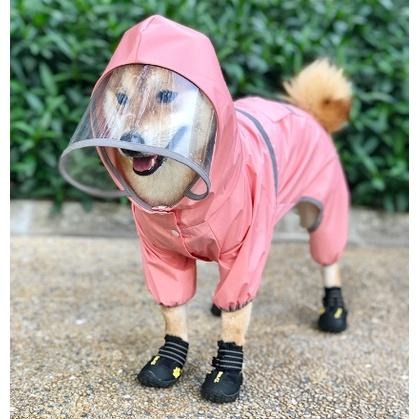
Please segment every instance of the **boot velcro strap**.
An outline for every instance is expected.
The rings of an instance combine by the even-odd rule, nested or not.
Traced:
[[[211,365],[217,369],[222,370],[227,369],[242,370],[243,363],[242,361],[238,361],[224,360],[226,359],[219,360],[218,358],[214,357]]]
[[[323,306],[326,307],[344,307],[344,303],[342,295],[341,288],[339,287],[331,287],[329,288],[325,288],[325,295],[323,299]]]
[[[223,347],[223,343],[220,342],[218,351],[217,356],[212,359],[212,366],[220,370],[237,370],[241,371],[243,364],[243,353],[242,349],[227,349]]]
[[[188,350],[186,345],[184,346],[178,343],[166,339],[166,343],[159,349],[158,354],[160,357],[169,359],[174,361],[178,363],[183,366],[185,364]]]
[[[229,349],[226,349],[220,348],[219,351],[223,358],[225,357],[234,358],[238,359],[243,360],[243,352],[241,351],[237,351]]]

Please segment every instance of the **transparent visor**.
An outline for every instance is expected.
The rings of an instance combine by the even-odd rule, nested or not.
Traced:
[[[216,132],[216,116],[212,105],[206,96],[192,83],[175,72],[157,66],[133,64],[119,67],[108,74],[95,88],[88,106],[68,146],[61,155],[59,165],[61,173],[71,184],[88,193],[100,197],[115,197],[127,195],[147,207],[166,206],[173,205],[185,196],[198,200],[206,197],[210,188],[209,172]]]

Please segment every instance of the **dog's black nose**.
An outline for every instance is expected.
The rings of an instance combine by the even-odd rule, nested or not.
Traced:
[[[145,142],[141,135],[136,132],[130,132],[123,134],[120,139],[120,141],[123,141],[134,144],[144,144]],[[141,152],[129,150],[121,148],[121,151],[126,155],[130,157],[136,157],[140,154],[142,154]]]
[[[130,132],[123,134],[120,139],[120,141],[131,142],[129,143],[140,144],[144,144],[145,142],[141,135],[139,133],[135,132]]]

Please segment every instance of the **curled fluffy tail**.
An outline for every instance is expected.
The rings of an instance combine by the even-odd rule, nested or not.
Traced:
[[[318,59],[306,67],[289,82],[284,82],[284,87],[288,95],[287,100],[291,103],[299,107],[312,114],[325,129],[330,133],[336,132],[347,122],[351,105],[351,97],[352,95],[350,82],[345,77],[342,70],[333,65],[326,59]]]

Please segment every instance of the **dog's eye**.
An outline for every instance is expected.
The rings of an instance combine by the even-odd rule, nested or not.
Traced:
[[[158,91],[157,98],[158,103],[169,103],[173,101],[176,98],[177,94],[176,92],[168,90],[163,90],[159,92]]]
[[[116,97],[119,104],[125,106],[128,100],[128,96],[125,93],[119,92],[117,94],[116,92]]]

